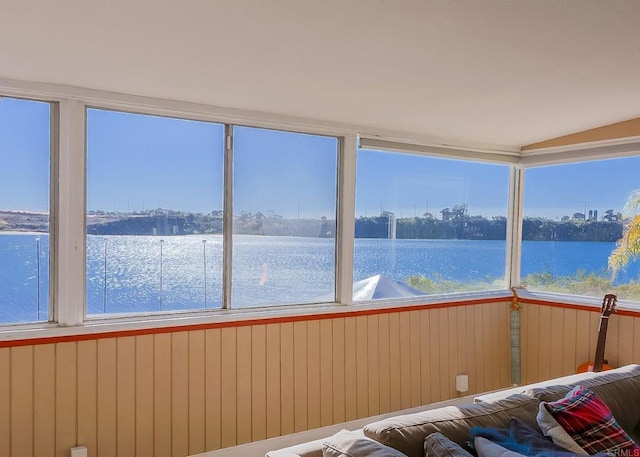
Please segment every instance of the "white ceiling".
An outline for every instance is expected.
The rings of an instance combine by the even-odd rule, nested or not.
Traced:
[[[372,133],[404,132],[409,137],[420,137],[462,145],[513,148],[554,137],[640,116],[640,0],[157,0],[0,0],[0,77],[36,81],[188,101],[360,126]]]

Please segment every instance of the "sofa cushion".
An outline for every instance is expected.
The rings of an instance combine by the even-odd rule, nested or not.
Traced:
[[[470,428],[477,426],[503,428],[508,427],[511,418],[515,416],[527,424],[537,429],[536,417],[538,410],[539,401],[532,397],[521,395],[515,395],[493,402],[488,401],[457,406],[450,406],[407,415],[393,417],[369,424],[364,427],[364,434],[373,439],[401,451],[410,457],[423,457],[423,443],[426,436],[435,432],[440,432],[459,445],[465,447],[468,440]]]
[[[640,419],[640,408],[636,401],[629,401],[629,399],[640,399],[640,365],[629,365],[618,369],[597,373],[592,377],[580,379],[579,384],[589,389],[601,398],[607,405],[622,428],[633,436]],[[562,398],[578,384],[563,384],[561,385],[553,385],[526,390],[524,394],[536,398],[541,401],[552,402]]]
[[[425,439],[424,444],[424,457],[473,457],[471,453],[468,452],[456,443],[453,442],[439,432],[428,435]]]

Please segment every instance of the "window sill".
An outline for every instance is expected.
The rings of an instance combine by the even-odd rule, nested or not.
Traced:
[[[335,318],[416,310],[432,307],[446,307],[487,303],[512,299],[512,293],[509,289],[478,292],[428,296],[408,299],[362,302],[350,305],[332,303],[308,305],[294,305],[245,309],[219,310],[203,312],[168,312],[163,314],[143,315],[130,315],[106,318],[98,317],[90,317],[82,324],[75,326],[61,326],[54,323],[43,323],[7,325],[0,329],[0,347],[39,344],[141,335],[148,334],[211,329],[217,328]]]

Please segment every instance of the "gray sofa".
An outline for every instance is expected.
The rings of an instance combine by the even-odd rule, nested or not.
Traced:
[[[638,442],[640,437],[640,365],[628,365],[617,369],[599,373],[582,373],[484,395],[477,396],[472,403],[455,406],[449,406],[406,415],[400,415],[370,423],[363,428],[344,436],[364,436],[390,447],[398,450],[408,457],[424,457],[424,439],[432,433],[439,432],[462,447],[466,446],[471,428],[476,426],[506,428],[513,416],[538,430],[536,418],[541,401],[554,401],[561,398],[577,384],[587,387],[600,396],[609,407],[620,425]],[[322,446],[330,437],[266,453],[268,457],[322,457]],[[331,438],[332,442],[342,437],[338,435]]]

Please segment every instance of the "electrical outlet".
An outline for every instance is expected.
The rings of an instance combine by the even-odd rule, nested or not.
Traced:
[[[70,449],[70,457],[88,457],[87,450],[88,449],[84,446],[78,446],[80,447],[75,447]]]

